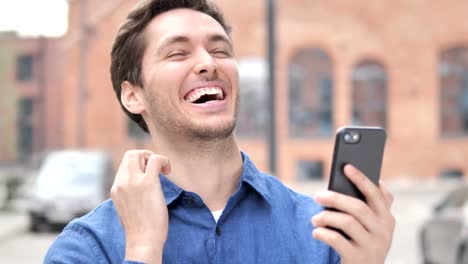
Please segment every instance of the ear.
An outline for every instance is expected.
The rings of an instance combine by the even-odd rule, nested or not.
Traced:
[[[141,114],[145,109],[144,105],[143,96],[141,95],[142,91],[142,90],[139,86],[133,85],[129,82],[128,81],[124,81],[121,85],[121,94],[120,99],[122,104],[130,113],[135,114]]]

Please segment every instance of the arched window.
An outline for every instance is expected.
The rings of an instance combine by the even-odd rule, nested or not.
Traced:
[[[353,124],[357,125],[386,127],[387,119],[387,75],[383,66],[378,62],[374,60],[364,60],[356,65],[352,73],[352,92]]]
[[[443,136],[463,136],[468,135],[468,46],[466,47],[459,47],[446,50],[441,53],[439,59],[439,71],[441,110],[440,114],[441,124],[441,131]]]
[[[289,136],[295,138],[330,136],[332,135],[332,104],[333,74],[332,63],[326,52],[318,48],[308,48],[299,51],[292,58],[288,66],[289,90]]]
[[[239,60],[240,90],[240,102],[238,112],[238,119],[236,127],[236,134],[240,137],[247,138],[266,137],[266,129],[269,119],[267,100],[267,64],[263,59],[257,58],[248,58]]]

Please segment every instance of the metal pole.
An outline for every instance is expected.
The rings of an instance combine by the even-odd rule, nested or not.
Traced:
[[[269,168],[271,174],[276,175],[277,171],[277,150],[276,146],[277,142],[276,135],[276,84],[275,77],[276,63],[275,59],[276,47],[275,22],[276,22],[275,13],[275,0],[267,0],[267,16],[268,38],[267,44],[268,46],[268,87],[270,88],[269,99],[269,103],[268,107],[270,114],[268,139],[269,153]]]
[[[79,4],[80,6],[80,30],[79,53],[79,67],[78,90],[77,120],[77,143],[79,148],[85,148],[85,109],[86,83],[86,66],[87,44],[86,16],[87,8],[87,0],[81,0]]]

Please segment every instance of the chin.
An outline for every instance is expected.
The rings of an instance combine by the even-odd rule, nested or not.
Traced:
[[[216,122],[216,124],[206,124],[206,123],[193,126],[189,129],[189,136],[200,139],[209,141],[226,139],[231,136],[234,130],[236,122],[234,119],[228,121],[222,122]]]

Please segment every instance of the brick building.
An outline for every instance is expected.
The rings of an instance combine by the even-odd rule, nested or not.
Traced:
[[[62,93],[61,80],[63,76],[61,62],[59,41],[55,39],[35,38],[26,38],[17,36],[15,32],[2,32],[0,36],[0,110],[2,114],[0,121],[1,140],[0,145],[0,163],[6,163],[29,158],[33,154],[44,150],[63,147],[62,130]]]
[[[414,177],[432,178],[442,175],[468,175],[468,49],[468,21],[466,17],[468,2],[460,0],[436,1],[404,0],[346,1],[333,0],[327,1],[277,0],[277,34],[278,38],[277,65],[277,94],[278,174],[285,182],[328,176],[336,128],[347,124],[378,125],[386,127],[388,138],[383,170],[383,178]],[[121,110],[112,89],[109,71],[111,43],[118,26],[136,1],[132,0],[75,0],[70,2],[69,32],[63,39],[65,65],[64,94],[64,145],[70,147],[104,148],[111,151],[118,161],[126,149],[143,147],[150,142],[132,126]],[[266,129],[267,111],[265,1],[253,0],[242,2],[227,0],[216,0],[233,26],[233,36],[241,74],[241,109],[237,133],[242,149],[248,153],[261,169],[268,170]]]

